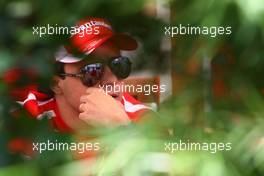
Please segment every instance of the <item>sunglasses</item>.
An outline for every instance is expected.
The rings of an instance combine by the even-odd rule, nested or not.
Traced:
[[[81,79],[82,83],[86,86],[90,87],[96,85],[101,79],[104,73],[105,67],[107,65],[115,76],[119,79],[124,79],[128,77],[131,71],[131,63],[129,59],[126,57],[121,56],[113,58],[112,58],[105,63],[94,63],[86,65],[82,68],[80,69],[79,73],[74,74],[72,73],[61,73],[58,75],[63,76],[77,77]]]

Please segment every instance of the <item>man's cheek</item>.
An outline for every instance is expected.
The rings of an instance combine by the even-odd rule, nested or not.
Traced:
[[[65,95],[67,98],[68,103],[77,111],[79,111],[80,102],[80,98],[82,95],[82,94],[79,90],[73,89],[71,89],[68,93],[68,95]]]
[[[78,100],[74,94],[73,94],[66,96],[66,97],[68,104],[76,110],[78,110],[79,104],[80,106],[80,101]]]
[[[85,95],[86,91],[87,88],[81,84],[81,85],[78,83],[73,82],[73,83],[68,86],[69,89],[68,90],[69,94],[71,95],[73,99],[78,99],[79,102],[80,97],[84,95]]]

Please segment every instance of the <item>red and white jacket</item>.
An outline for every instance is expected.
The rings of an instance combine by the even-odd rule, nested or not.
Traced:
[[[50,119],[51,123],[54,128],[60,132],[74,132],[64,121],[60,114],[55,98],[48,94],[38,91],[37,85],[29,85],[22,88],[13,88],[10,90],[10,94],[25,110],[29,112],[31,116],[39,120],[46,118]],[[123,93],[121,102],[124,106],[126,112],[131,121],[137,121],[140,117],[149,107],[147,107],[127,93]],[[20,70],[15,69],[6,73],[3,79],[8,84],[13,82],[17,80],[20,75]],[[34,75],[31,71],[30,75]]]

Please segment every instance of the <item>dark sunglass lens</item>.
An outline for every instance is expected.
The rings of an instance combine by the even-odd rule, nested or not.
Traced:
[[[97,84],[100,80],[102,76],[103,72],[103,68],[102,64],[98,63],[94,64],[91,64],[87,65],[82,69],[81,70],[82,75],[83,73],[82,81],[84,85],[89,86],[93,86]]]
[[[112,60],[109,64],[109,66],[112,72],[120,79],[124,79],[128,77],[131,71],[131,63],[128,58],[124,57],[118,57],[120,58],[116,58]]]

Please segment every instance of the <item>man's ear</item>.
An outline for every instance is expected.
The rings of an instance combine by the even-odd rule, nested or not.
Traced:
[[[52,81],[51,88],[55,95],[58,95],[63,94],[62,87],[62,82],[63,80],[58,76],[54,76],[52,79]]]

